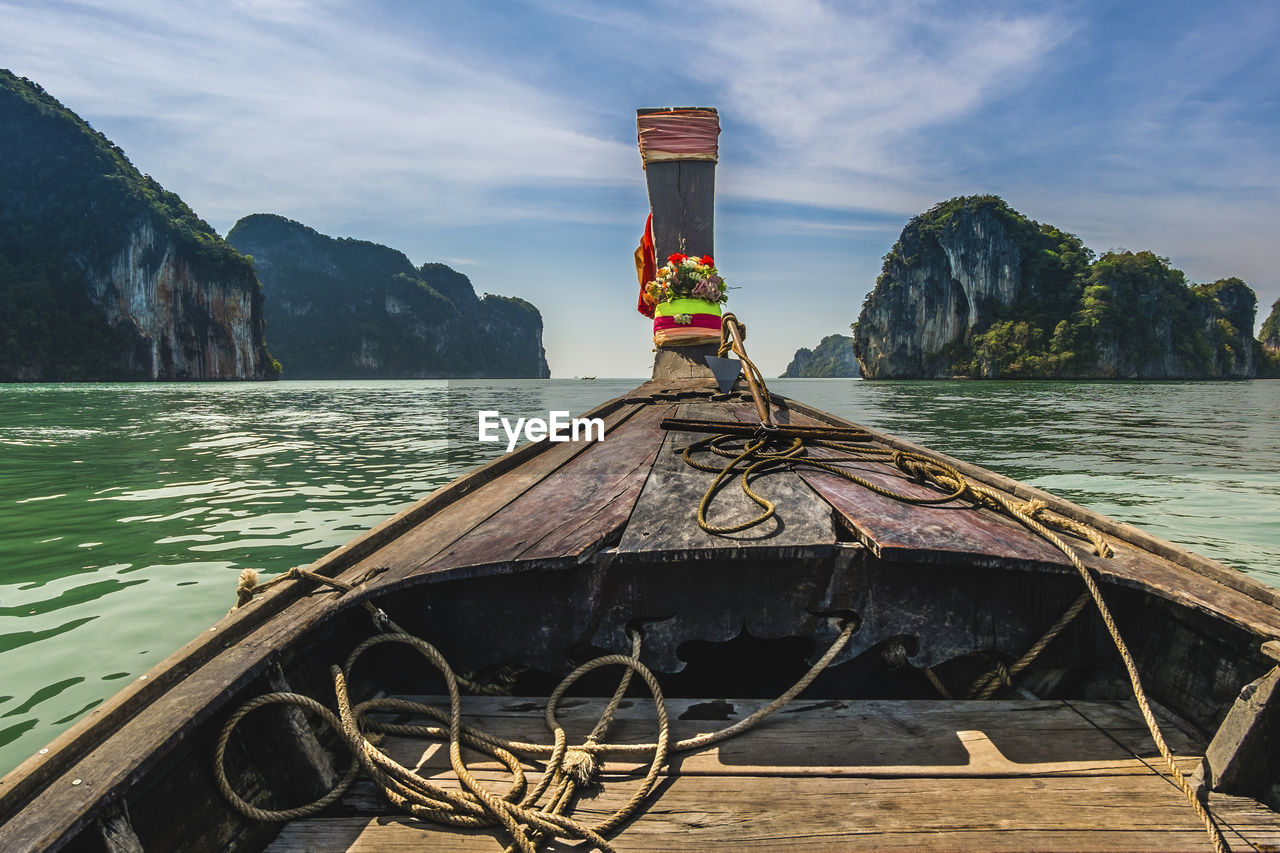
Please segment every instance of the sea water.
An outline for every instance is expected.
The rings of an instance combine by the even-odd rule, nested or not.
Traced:
[[[640,380],[531,380],[506,382],[330,382],[0,385],[0,774],[227,613],[241,568],[252,567],[269,574],[309,563],[439,486],[504,451],[504,445],[477,441],[477,412],[492,409],[514,418],[565,410],[577,414],[634,388]],[[852,380],[771,380],[772,391],[1019,479],[1208,555],[1265,583],[1280,587],[1280,380],[1231,383],[909,382],[875,383]]]

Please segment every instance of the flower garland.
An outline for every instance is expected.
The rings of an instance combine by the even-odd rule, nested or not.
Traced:
[[[667,264],[657,270],[656,277],[645,285],[643,296],[645,302],[651,306],[679,299],[698,299],[715,303],[727,302],[727,285],[716,268],[713,259],[708,255],[696,258],[677,253],[669,256]]]

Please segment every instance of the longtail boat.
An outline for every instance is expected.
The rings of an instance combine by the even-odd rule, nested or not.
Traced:
[[[1280,591],[1170,543],[1013,480],[772,394],[749,360],[742,324],[726,314],[716,344],[659,345],[651,381],[584,414],[604,432],[585,441],[532,441],[459,478],[322,559],[264,582],[246,573],[235,609],[0,781],[0,850],[443,851],[605,849],[624,850],[1280,850]],[[655,253],[710,252],[715,157],[706,140],[709,110],[641,111],[660,127],[645,151]]]

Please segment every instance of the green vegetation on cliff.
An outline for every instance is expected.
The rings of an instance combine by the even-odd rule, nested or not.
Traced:
[[[227,241],[252,258],[266,293],[265,312],[274,352],[283,360],[286,379],[383,378],[541,378],[549,375],[541,340],[543,322],[537,309],[524,300],[487,294],[478,299],[469,278],[440,263],[428,263],[417,269],[401,251],[368,241],[330,237],[300,223],[272,214],[254,214],[241,219],[228,234]]]
[[[823,338],[815,349],[802,348],[798,350],[785,371],[780,375],[784,378],[853,378],[858,376],[858,368],[852,348],[853,340],[848,336],[835,334]]]
[[[1020,302],[1004,307],[986,331],[975,334],[969,344],[955,347],[957,375],[1018,378],[1096,375],[1177,375],[1185,364],[1188,375],[1208,377],[1221,372],[1218,367],[1235,365],[1247,358],[1238,344],[1252,328],[1256,298],[1246,285],[1235,277],[1208,284],[1188,286],[1184,273],[1170,266],[1168,260],[1147,251],[1107,253],[1074,279],[1072,289],[1079,294],[1058,316],[1036,312],[1023,313]],[[1143,371],[1142,367],[1169,363],[1168,371]]]
[[[911,221],[884,260],[882,271],[854,327],[856,349],[865,374],[873,378],[907,378],[941,376],[1023,378],[1240,378],[1253,374],[1257,347],[1251,336],[1257,301],[1253,291],[1236,277],[1208,284],[1188,285],[1184,274],[1151,252],[1109,252],[1097,259],[1077,236],[1026,218],[994,195],[953,198]]]
[[[1257,353],[1258,357],[1258,377],[1273,378],[1280,378],[1280,298],[1272,304],[1270,313],[1262,325],[1259,336]]]
[[[128,332],[110,326],[87,292],[87,279],[105,276],[133,232],[144,223],[173,243],[195,276],[246,279],[254,288],[252,266],[175,194],[135,168],[123,151],[35,83],[0,68],[0,214],[0,379],[103,379],[148,378],[130,352],[141,343]],[[159,257],[143,258],[154,267]]]

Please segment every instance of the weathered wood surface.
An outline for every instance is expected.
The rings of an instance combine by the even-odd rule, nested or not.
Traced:
[[[594,548],[625,524],[646,481],[664,435],[658,423],[674,409],[674,405],[648,405],[629,420],[606,432],[605,440],[588,446],[550,476],[546,476],[442,552],[424,563],[429,570],[458,566],[512,560],[577,557]]]
[[[835,545],[836,537],[830,510],[794,472],[778,471],[753,482],[753,490],[777,504],[777,513],[762,524],[739,532],[715,535],[703,531],[697,523],[698,504],[716,475],[690,467],[679,452],[698,438],[685,433],[668,431],[617,550],[621,554],[654,554],[667,551],[678,559],[729,554],[750,546],[765,546],[777,557],[805,556]],[[763,509],[744,495],[736,477],[723,485],[707,516],[712,525],[729,526],[759,515]],[[715,403],[691,403],[680,405],[675,416],[683,418],[724,418],[726,407]],[[703,454],[703,459],[719,466],[728,463],[725,458]]]
[[[798,700],[760,726],[706,750],[673,756],[671,773],[685,775],[932,777],[1148,775],[1154,770],[1142,757],[1155,751],[1146,728],[1132,702],[851,700],[810,702]],[[463,703],[466,723],[503,738],[550,743],[540,699],[468,697]],[[767,703],[756,699],[715,702],[712,710],[725,713],[722,720],[689,719],[706,715],[707,700],[671,699],[667,703],[673,741],[715,731],[743,719]],[[445,776],[450,772],[446,746],[440,742],[389,735],[381,748],[402,764]],[[607,740],[618,743],[649,743],[656,737],[656,719],[652,702],[634,698],[619,709]],[[594,726],[605,703],[600,699],[566,699],[558,716],[571,744],[581,742]],[[1189,771],[1197,767],[1204,747],[1163,713],[1168,743]],[[642,770],[648,764],[637,757],[609,757],[603,772],[624,776]],[[470,768],[499,771],[497,760],[463,749]],[[447,699],[436,697],[418,700],[447,707]]]
[[[605,418],[606,438],[599,445],[581,442],[560,443],[495,481],[490,488],[479,489],[450,504],[407,533],[369,555],[355,567],[357,572],[385,566],[391,569],[369,585],[369,589],[393,584],[418,575],[446,554],[447,550],[532,490],[540,488],[545,495],[546,483],[555,481],[561,469],[589,450],[597,455],[619,453],[625,456],[625,434],[618,431],[637,415],[652,417],[657,406],[629,405]],[[563,520],[536,512],[529,521],[546,529]],[[500,560],[502,551],[490,545],[489,556]]]
[[[1208,837],[1178,789],[1121,745],[1143,724],[1128,702],[868,702],[798,704],[772,724],[702,753],[674,758],[655,799],[613,839],[618,851],[777,849],[784,850],[1208,850]],[[343,804],[358,815],[297,821],[283,828],[271,851],[488,850],[500,843],[495,832],[459,833],[390,816],[390,808],[367,787],[349,793]],[[1214,795],[1211,804],[1234,849],[1260,849],[1280,836],[1280,816],[1247,799]],[[543,723],[537,700],[476,699],[476,722],[498,735],[537,736]],[[583,796],[573,814],[586,823],[600,820],[629,796],[640,773],[636,761],[609,761],[603,769],[603,788]],[[393,756],[447,787],[455,786],[442,747],[395,737],[384,745]],[[721,727],[759,707],[757,700],[733,700],[734,712],[727,721],[687,720],[692,700],[671,701],[673,739]],[[639,700],[620,709],[614,740],[651,740],[654,711]],[[570,700],[559,717],[573,741],[590,730],[604,700]],[[494,791],[506,790],[505,776],[492,761],[471,755],[470,769]],[[1198,746],[1171,725],[1171,744],[1194,763]]]
[[[718,351],[718,344],[697,344],[686,346],[655,347],[655,355],[652,376],[653,380],[695,380],[713,379],[714,375],[705,360],[706,355],[715,356]]]
[[[957,562],[975,565],[1023,567],[1034,565],[1070,565],[1060,552],[1010,519],[977,509],[961,500],[939,505],[913,504],[878,493],[848,479],[817,467],[797,465],[799,476],[839,513],[845,524],[879,558],[908,562]],[[867,459],[838,466],[882,488],[911,497],[939,498],[939,490],[916,482],[887,460]],[[777,423],[821,427],[820,421],[786,409],[777,409],[773,415]],[[759,421],[754,408],[739,405],[726,407],[731,416],[746,423]],[[847,455],[833,449],[814,446],[807,451],[812,458],[825,460]]]
[[[995,487],[1023,500],[1043,500],[1051,510],[1080,522],[1088,524],[1128,544],[1138,551],[1158,557],[1264,604],[1273,610],[1280,608],[1280,589],[1266,585],[1202,555],[1125,523],[1092,511],[1052,494],[966,461],[958,459],[830,414],[800,402],[776,398],[794,414],[811,418],[816,422],[864,429],[886,446],[935,456],[949,463],[966,476]]]
[[[653,218],[652,224],[656,258],[659,265],[665,263],[668,256],[677,252],[694,256],[714,255],[714,219],[715,161],[661,161],[647,164],[646,179]]]
[[[1280,779],[1280,667],[1274,667],[1263,677],[1245,686],[1206,750],[1209,784],[1214,790],[1257,797]]]
[[[1159,777],[1012,779],[792,779],[783,784],[770,777],[688,777],[679,777],[663,788],[661,799],[618,833],[612,843],[620,853],[683,853],[688,850],[887,851],[973,851],[1110,853],[1212,851],[1208,836],[1175,787]],[[508,842],[492,830],[462,832],[395,817],[314,818],[288,824],[268,850],[272,853],[392,853],[427,850],[449,853],[501,851]],[[1246,799],[1212,794],[1209,806],[1225,821],[1224,833],[1233,850],[1273,850],[1277,836],[1273,813]],[[599,821],[624,801],[624,792],[612,795],[581,799],[573,814],[585,822]],[[581,849],[558,841],[539,848],[548,852]]]
[[[906,561],[943,560],[978,566],[1006,566],[1018,568],[1057,567],[1067,571],[1071,564],[1060,552],[1012,520],[989,510],[962,509],[957,503],[938,508],[910,506],[878,495],[839,476],[817,469],[800,467],[800,476],[833,507],[870,550],[885,558]],[[1219,566],[1216,572],[1200,566],[1194,583],[1188,583],[1187,565],[1170,559],[1170,545],[1154,552],[1143,547],[1147,534],[1135,545],[1134,530],[1043,492],[941,454],[890,438],[884,444],[935,456],[955,466],[964,475],[1004,490],[1023,500],[1045,500],[1051,510],[1093,526],[1107,534],[1116,554],[1108,560],[1095,556],[1084,541],[1066,537],[1086,565],[1124,585],[1150,590],[1169,600],[1207,614],[1222,614],[1253,631],[1280,637],[1280,592],[1262,588],[1242,574]],[[929,494],[928,488],[913,483],[890,464],[870,462],[849,466],[854,473],[909,494]],[[774,414],[779,421],[807,425],[832,424],[858,426],[833,416],[817,417],[807,408],[787,400],[787,407]],[[753,409],[740,405],[731,408],[738,420],[753,420]],[[834,455],[833,451],[816,449],[814,456]]]

